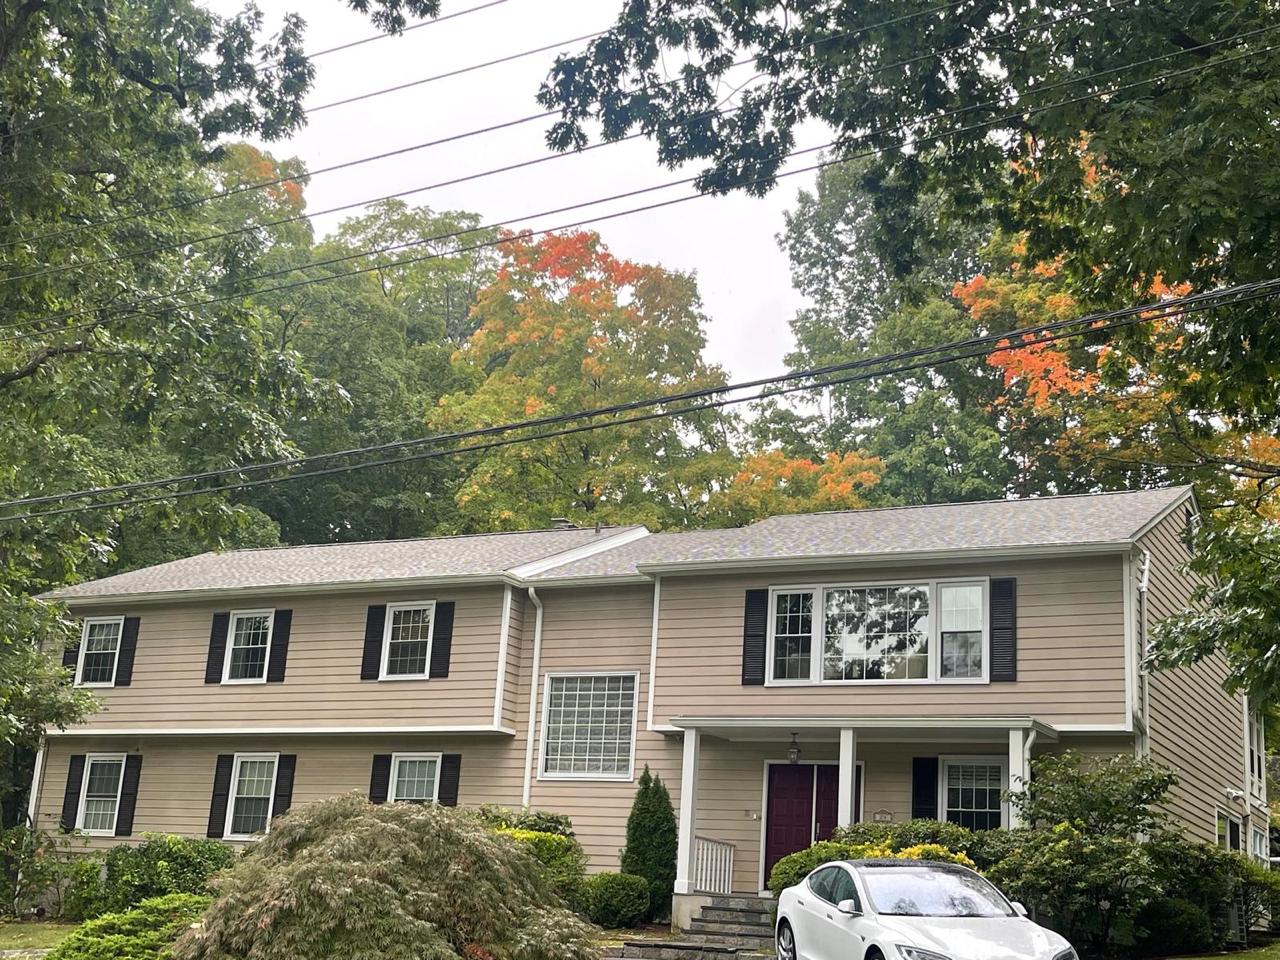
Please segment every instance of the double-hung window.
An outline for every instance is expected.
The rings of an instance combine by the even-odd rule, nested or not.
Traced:
[[[114,684],[124,622],[122,617],[110,618],[92,618],[84,620],[76,681],[79,686],[110,686]]]
[[[91,754],[86,757],[81,793],[81,800],[76,823],[78,829],[87,834],[112,836],[115,830],[120,801],[125,759],[124,754]]]
[[[1268,831],[1254,826],[1251,831],[1250,854],[1257,862],[1265,866],[1270,866],[1270,841]]]
[[[435,616],[435,602],[388,604],[386,613],[381,666],[381,679],[423,679],[429,676],[431,646]]]
[[[434,803],[438,798],[440,754],[394,754],[392,760],[392,770],[389,799],[393,802]]]
[[[1243,849],[1242,842],[1242,824],[1239,818],[1219,811],[1217,815],[1217,840],[1220,847],[1226,850],[1239,852]]]
[[[225,836],[231,839],[250,839],[267,831],[271,819],[278,759],[278,754],[236,754],[233,766]]]
[[[1258,712],[1250,712],[1248,724],[1249,776],[1250,793],[1255,800],[1266,803],[1266,757],[1265,730],[1263,718]]]
[[[985,682],[988,674],[988,585],[986,580],[950,581],[940,580],[889,584],[825,585],[775,589],[772,593],[769,630],[769,681],[773,683],[916,682]]]
[[[224,677],[224,683],[265,683],[268,658],[272,637],[274,610],[257,610],[232,612],[229,622]]]
[[[974,830],[987,830],[1000,828],[1006,824],[1004,794],[1007,784],[1005,761],[994,758],[959,758],[942,760],[940,774],[940,806],[944,820]]]
[[[635,673],[615,674],[549,675],[547,679],[543,725],[541,776],[547,778],[631,780],[632,770],[638,677]]]

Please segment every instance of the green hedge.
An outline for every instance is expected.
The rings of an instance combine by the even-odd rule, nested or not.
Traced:
[[[473,815],[486,825],[493,828],[510,829],[556,834],[568,837],[574,837],[571,819],[566,815],[553,812],[527,809],[515,810],[492,804],[484,804],[472,810]]]
[[[1005,857],[1008,851],[1017,843],[1020,832],[1007,830],[975,831],[947,822],[923,819],[902,822],[882,823],[859,823],[837,829],[833,834],[833,840],[849,844],[867,844],[887,847],[895,851],[922,845],[939,845],[952,851],[965,853],[980,869],[986,869]]]
[[[832,860],[887,859],[892,858],[957,863],[973,868],[974,864],[965,854],[934,843],[918,844],[895,849],[888,844],[850,843],[835,840],[821,841],[806,849],[782,858],[775,864],[768,881],[769,890],[776,896],[783,890],[798,883],[819,866]]]
[[[633,875],[607,872],[588,876],[582,884],[581,908],[592,922],[602,927],[609,928],[633,927],[642,921],[649,912],[650,898],[647,881],[642,877]]]
[[[173,894],[145,900],[130,910],[106,914],[85,923],[69,935],[48,955],[47,960],[167,960],[169,947],[177,937],[199,920],[211,899],[188,894]]]
[[[514,840],[544,866],[558,895],[567,903],[572,904],[577,902],[581,885],[585,874],[586,856],[580,843],[573,836],[523,829],[499,828],[497,832]]]
[[[148,835],[142,843],[133,846],[119,845],[110,850],[103,859],[93,859],[80,869],[68,894],[68,915],[82,919],[129,909],[148,899],[173,894],[205,895],[209,893],[209,879],[215,873],[234,864],[236,853],[230,846],[216,840],[165,835]]]

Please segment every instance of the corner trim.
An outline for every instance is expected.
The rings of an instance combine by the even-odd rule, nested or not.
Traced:
[[[493,726],[497,727],[501,725],[506,673],[513,594],[513,588],[508,584],[504,589],[497,659],[497,667],[493,716]]]

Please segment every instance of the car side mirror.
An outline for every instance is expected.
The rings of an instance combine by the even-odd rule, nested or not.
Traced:
[[[857,901],[852,899],[846,899],[841,901],[837,905],[837,910],[841,913],[851,917],[861,916],[861,912]]]
[[[1017,915],[1024,918],[1028,917],[1028,909],[1020,902],[1011,902],[1012,908]]]

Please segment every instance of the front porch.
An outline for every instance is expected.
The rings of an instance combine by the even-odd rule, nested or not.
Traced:
[[[830,836],[836,827],[859,821],[892,822],[921,817],[947,819],[978,829],[1017,825],[1000,792],[1025,781],[1033,751],[1058,742],[1054,728],[1031,718],[977,718],[937,717],[909,719],[855,718],[676,718],[672,724],[683,731],[676,891],[676,919],[691,914],[712,895],[757,894],[765,890],[769,871],[778,858]]]

